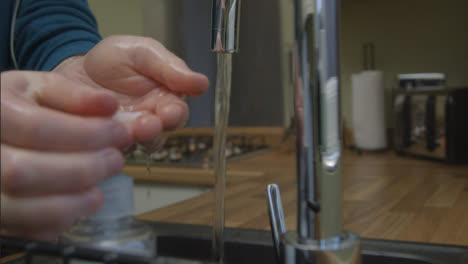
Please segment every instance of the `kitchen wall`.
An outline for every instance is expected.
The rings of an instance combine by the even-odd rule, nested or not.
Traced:
[[[118,33],[119,34],[143,35],[143,18],[142,13],[144,0],[88,0],[89,5],[97,19],[100,32],[103,37]]]
[[[460,0],[447,0],[443,1],[431,0],[382,0],[378,1],[368,0],[342,0],[341,22],[341,46],[342,110],[345,127],[352,127],[351,104],[351,74],[362,70],[362,45],[366,42],[374,42],[376,51],[376,68],[385,72],[385,84],[387,91],[387,116],[389,117],[391,106],[391,90],[397,73],[412,72],[444,72],[448,74],[448,85],[453,86],[468,85],[468,17],[465,12],[468,8],[468,1]],[[180,20],[181,12],[175,1],[171,6],[166,1],[158,0],[89,0],[90,5],[97,17],[101,33],[104,37],[113,33],[144,35],[155,37],[177,54],[184,57],[184,49],[179,47],[182,40],[173,38],[178,34],[174,34],[174,23]],[[191,13],[198,14],[203,17],[189,16],[185,15],[185,20],[203,20],[208,13],[202,11],[210,8],[207,0],[189,0],[185,2],[201,1],[205,5],[198,6],[194,3],[191,9],[199,9]],[[282,24],[291,24],[292,12],[288,4],[288,15],[282,12]],[[209,65],[202,65],[199,70],[207,74],[213,71]],[[286,121],[290,111],[286,111],[281,118]],[[292,108],[286,104],[289,99],[283,101],[285,110]],[[250,30],[244,18],[243,23],[244,30]],[[205,100],[212,101],[212,95],[207,94]],[[201,38],[192,38],[188,40],[202,42]],[[205,21],[203,26],[200,31],[208,26],[209,21]],[[281,0],[283,7],[289,0]],[[391,120],[387,117],[387,123],[391,128]],[[288,34],[282,29],[283,39]],[[287,90],[291,89],[288,84],[283,83]],[[286,65],[282,71],[289,71]],[[289,97],[286,92],[283,98]],[[200,58],[192,58],[198,62]],[[250,114],[255,109],[249,109]],[[285,65],[285,58],[281,63]],[[212,119],[205,122],[211,123]],[[288,47],[282,48],[287,51]]]
[[[341,47],[341,60],[343,115],[345,126],[351,127],[351,74],[362,70],[362,45],[366,42],[374,42],[376,51],[375,57],[376,63],[376,68],[385,72],[385,85],[387,89],[387,114],[389,113],[391,100],[390,92],[396,73],[415,72],[447,72],[449,86],[468,86],[468,17],[465,13],[468,9],[468,1],[462,0],[387,0],[383,1],[367,0],[342,0]],[[391,126],[388,117],[386,122]]]

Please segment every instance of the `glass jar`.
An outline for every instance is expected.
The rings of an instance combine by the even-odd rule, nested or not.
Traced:
[[[95,248],[130,254],[145,257],[152,257],[156,256],[156,235],[153,229],[148,225],[133,218],[134,207],[133,202],[133,177],[120,174],[112,178],[104,180],[98,184],[102,191],[104,196],[104,201],[102,206],[99,211],[92,215],[82,218],[59,238],[60,243],[82,247]]]

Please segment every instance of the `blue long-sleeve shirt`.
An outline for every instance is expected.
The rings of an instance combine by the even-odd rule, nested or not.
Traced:
[[[19,68],[25,70],[33,70],[50,71],[62,61],[71,56],[87,53],[101,38],[98,32],[96,21],[89,8],[86,0],[21,0],[16,19],[14,34],[14,52]],[[2,71],[14,68],[10,47],[10,32],[16,0],[1,0],[0,11],[0,70]]]

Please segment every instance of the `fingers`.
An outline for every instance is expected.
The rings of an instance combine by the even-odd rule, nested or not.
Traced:
[[[137,142],[143,142],[150,141],[154,139],[162,136],[163,127],[160,119],[156,116],[150,114],[146,114],[141,116],[136,120],[133,133]]]
[[[69,228],[79,217],[88,215],[97,211],[102,203],[103,199],[101,191],[96,187],[84,192],[65,195],[59,195],[29,198],[18,198],[9,196],[3,193],[1,195],[1,217],[2,229],[7,230],[11,234],[45,236],[48,232],[43,231],[54,231],[59,233]]]
[[[189,69],[185,63],[166,49],[161,45],[155,41],[148,41],[148,45],[138,47],[133,50],[133,65],[136,71],[150,77],[155,80],[161,82],[171,90],[188,96],[196,96],[200,95],[208,89],[209,82],[206,76],[196,73]]]
[[[162,123],[164,131],[170,131],[179,128],[183,127],[187,121],[189,117],[189,109],[187,103],[181,98],[162,87],[155,90],[153,90],[140,99],[137,105],[134,106],[134,111],[147,111],[153,113],[158,116]]]
[[[29,104],[15,98],[6,92],[2,92],[1,117],[2,122],[1,131],[1,141],[10,145],[39,150],[60,151],[71,151],[90,150],[108,147],[121,147],[129,144],[132,140],[132,136],[126,127],[122,124],[116,121],[109,119],[76,116]]]
[[[130,112],[124,112],[122,111],[115,114],[114,119],[119,121],[127,125],[132,131],[133,137],[136,142],[143,142],[152,141],[153,139],[161,136],[163,131],[163,126],[161,121],[159,117],[150,112],[146,111]]]
[[[93,89],[82,84],[76,83],[58,75],[53,74],[50,78],[54,80],[48,83],[38,86],[36,94],[39,103],[48,107],[70,113],[86,116],[110,116],[118,109],[119,103],[115,97],[109,93]]]
[[[184,103],[164,103],[166,104],[161,104],[157,106],[157,112],[163,122],[165,131],[169,131],[174,130],[183,127],[188,120],[188,106]]]
[[[150,38],[127,36],[113,36],[105,39],[86,55],[84,64],[86,72],[98,83],[103,86],[131,95],[142,95],[149,91],[159,83],[169,88],[171,91],[190,96],[195,96],[199,95],[208,89],[209,81],[204,75],[191,71],[182,60],[173,54],[158,42]],[[116,65],[112,69],[107,65]]]
[[[6,87],[18,96],[28,97],[41,105],[58,110],[79,115],[88,116],[111,116],[118,108],[119,102],[114,96],[107,92],[94,89],[82,83],[79,83],[66,78],[59,74],[53,73],[23,72],[14,71],[6,73],[2,73],[2,87]]]
[[[170,131],[184,126],[188,119],[189,111],[187,104],[183,99],[175,95],[162,87],[151,91],[144,96],[140,98],[136,102],[132,102],[131,107],[123,107],[122,111],[117,112],[114,117],[115,119],[125,123],[132,129],[135,141],[142,142],[152,141],[161,135],[163,131]],[[128,112],[124,110],[128,108]]]
[[[56,153],[27,151],[3,145],[1,148],[2,155],[1,164],[1,188],[2,192],[18,197],[30,197],[43,195],[73,193],[89,189],[100,181],[118,174],[124,166],[124,161],[120,152],[115,149],[106,149],[93,152],[71,153]]]

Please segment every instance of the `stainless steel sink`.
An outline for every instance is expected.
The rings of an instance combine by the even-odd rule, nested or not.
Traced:
[[[468,263],[468,247],[437,245],[384,240],[366,239],[362,239],[362,264],[464,264]],[[196,260],[210,260],[211,236],[211,227],[181,225],[157,223],[153,224],[159,234],[158,239],[158,255],[165,256]],[[227,228],[225,231],[226,238],[225,249],[225,257],[226,263],[258,264],[259,263],[276,263],[271,235],[268,231],[263,231],[239,229],[231,229]]]
[[[158,257],[154,259],[148,259],[98,250],[81,248],[81,249],[74,248],[71,252],[81,259],[95,260],[95,264],[99,260],[114,259],[108,263],[157,264],[197,264],[206,263],[210,260],[211,250],[211,228],[207,226],[197,226],[161,223],[148,223],[153,226],[158,235],[157,247]],[[362,239],[362,264],[468,264],[468,247],[438,245],[368,239]],[[251,264],[276,263],[271,235],[268,231],[262,231],[226,228],[225,233],[225,264]],[[24,251],[30,249],[36,252],[34,260],[28,262],[26,256],[6,263],[10,264],[22,264],[26,263],[43,264],[67,263],[62,260],[68,249],[56,245],[33,242],[27,242],[2,238],[1,243],[9,244],[9,248]]]

